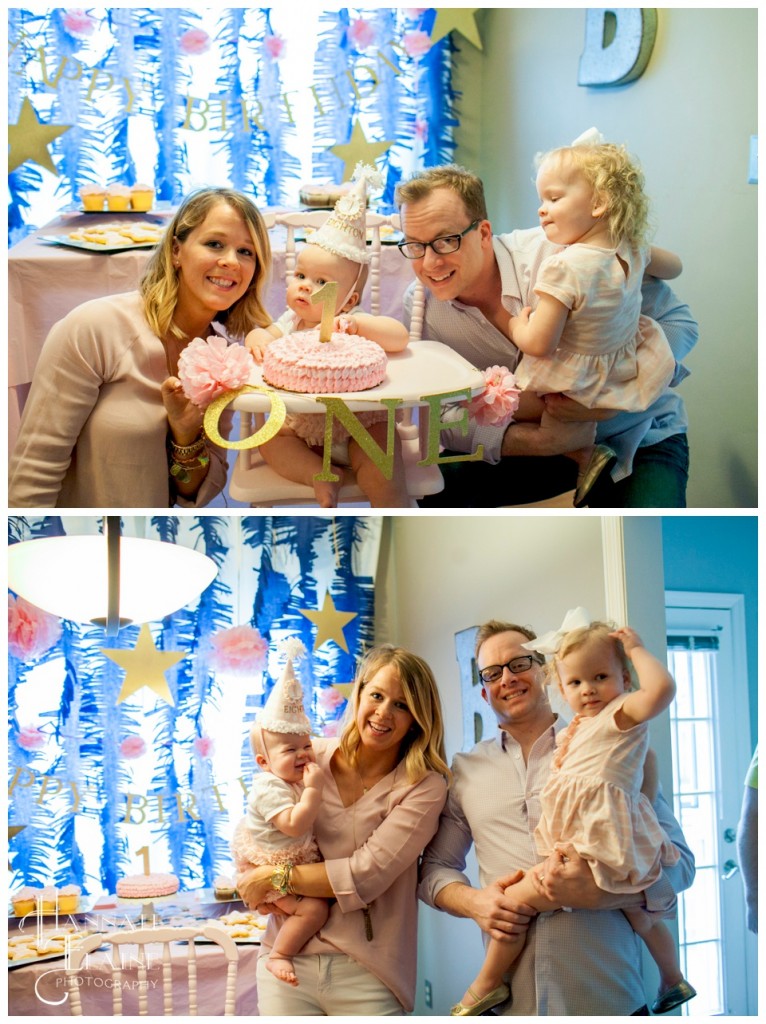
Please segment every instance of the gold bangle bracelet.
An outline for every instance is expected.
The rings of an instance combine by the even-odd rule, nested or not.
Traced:
[[[271,882],[272,888],[279,892],[282,896],[295,894],[291,882],[291,875],[293,867],[292,862],[286,862],[275,866],[271,876]]]

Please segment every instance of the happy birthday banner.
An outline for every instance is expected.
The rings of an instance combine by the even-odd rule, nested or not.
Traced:
[[[203,804],[222,814],[228,814],[229,810],[224,801],[225,797],[232,795],[229,786],[246,796],[249,791],[250,780],[240,776],[235,779],[221,782],[212,782],[194,789],[158,792],[134,793],[116,793],[116,822],[125,825],[140,825],[146,823],[163,824],[169,822],[181,823],[187,820],[201,821]],[[99,789],[94,784],[52,774],[42,774],[27,767],[17,767],[10,779],[8,787],[8,800],[13,806],[14,796],[24,795],[27,807],[38,807],[51,810],[57,818],[62,815],[61,802],[65,801],[67,815],[81,814],[97,816],[101,809],[100,803],[88,799],[90,790]]]
[[[314,108],[320,117],[327,116],[333,109],[350,107],[353,101],[369,98],[381,85],[381,68],[386,65],[397,78],[405,72],[379,48],[372,59],[375,63],[358,63],[342,72],[352,94],[342,91],[334,78],[315,82],[304,90],[290,89],[258,98],[233,100],[231,96],[212,94],[203,97],[187,94],[176,97],[181,129],[199,132],[207,130],[236,131],[268,130],[264,121],[265,110],[277,102],[282,105],[288,124],[295,125],[293,111],[296,99],[304,92],[313,98]],[[149,110],[148,97],[135,90],[133,81],[124,76],[117,78],[100,66],[88,66],[70,55],[59,58],[46,53],[45,47],[38,45],[30,56],[24,58],[23,70],[13,70],[12,75],[36,77],[39,70],[39,79],[48,91],[56,93],[69,82],[80,82],[82,99],[96,111],[103,92],[117,93],[121,101],[123,114]],[[392,38],[385,44],[393,53],[406,54],[405,47]],[[8,45],[11,54],[29,37],[23,32],[20,38]]]
[[[295,201],[289,181],[301,175],[301,155],[310,148],[313,180],[339,182],[348,178],[357,161],[380,161],[385,169],[380,208],[391,211],[396,183],[412,170],[448,161],[453,158],[457,97],[450,84],[456,36],[481,49],[474,9],[399,8],[347,9],[319,14],[310,80],[306,85],[305,60],[291,62],[291,42],[271,27],[272,8],[230,8],[202,12],[172,8],[115,8],[98,16],[86,10],[53,9],[41,14],[21,9],[8,10],[9,228],[12,242],[23,236],[38,191],[62,209],[75,201],[82,184],[151,180],[159,200],[174,203],[190,190],[199,175],[256,195],[257,200],[274,206]],[[63,179],[55,188],[39,174],[38,166]]]

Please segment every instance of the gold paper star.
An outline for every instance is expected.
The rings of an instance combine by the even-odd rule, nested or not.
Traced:
[[[344,161],[343,182],[350,179],[358,162],[374,165],[375,161],[393,145],[393,140],[388,140],[381,142],[368,142],[363,129],[358,119],[354,122],[349,142],[329,147],[330,151]]]
[[[482,51],[482,43],[475,20],[475,13],[479,8],[439,8],[437,13],[431,36],[432,45],[453,31],[458,31],[478,49]]]
[[[24,97],[17,124],[8,126],[8,140],[9,144],[8,169],[9,173],[25,162],[30,161],[44,167],[55,175],[59,175],[48,150],[48,144],[71,128],[71,125],[42,125],[28,97]]]
[[[144,687],[148,687],[169,704],[174,704],[165,675],[168,669],[187,656],[183,651],[160,651],[156,648],[149,625],[145,623],[141,627],[136,646],[132,649],[100,649],[104,655],[127,671],[117,702],[119,704]]]
[[[348,649],[343,632],[343,627],[350,621],[357,616],[357,613],[336,611],[333,599],[329,592],[326,592],[322,609],[318,611],[299,610],[300,612],[318,627],[313,649],[317,650],[323,643],[329,640],[334,640],[342,649],[348,653]]]

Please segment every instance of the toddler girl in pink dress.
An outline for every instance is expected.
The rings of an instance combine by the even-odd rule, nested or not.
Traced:
[[[540,795],[541,815],[535,834],[539,852],[553,863],[559,860],[558,846],[569,843],[589,865],[599,888],[612,893],[639,893],[657,881],[663,866],[675,864],[680,855],[658,822],[651,801],[656,795],[656,767],[653,752],[648,750],[648,722],[671,704],[676,686],[664,665],[645,649],[638,634],[628,627],[614,630],[604,623],[591,623],[583,608],[567,614],[562,630],[523,644],[532,651],[554,655],[549,669],[575,716],[569,726],[560,732],[549,778]],[[623,912],[647,946],[660,971],[660,991],[651,1009],[663,1014],[697,994],[682,976],[674,939],[665,922],[639,908],[626,908]],[[451,1015],[476,1015],[508,999],[509,990],[502,977],[521,952],[524,937],[506,943],[490,940],[482,969],[460,1002],[452,1008]],[[561,908],[540,895],[529,874],[506,890],[518,901],[543,912]],[[639,680],[639,689],[631,690],[630,662]],[[546,861],[538,869],[544,877]]]
[[[615,411],[643,412],[657,400],[675,376],[675,359],[661,326],[641,313],[643,273],[668,280],[681,274],[681,263],[676,254],[647,245],[648,204],[641,170],[622,146],[605,142],[594,128],[567,147],[557,148],[539,158],[536,184],[540,199],[539,218],[547,239],[562,248],[541,263],[533,290],[539,298],[534,313],[529,306],[510,320],[511,341],[524,354],[515,371],[516,384],[525,390],[515,420],[542,420],[550,429],[565,412],[552,396],[565,395],[593,412],[592,419],[606,418]],[[569,453],[582,467],[574,504],[581,506],[599,475],[614,461],[615,453],[604,445]]]

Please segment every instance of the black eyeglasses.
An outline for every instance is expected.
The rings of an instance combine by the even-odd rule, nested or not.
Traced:
[[[502,678],[503,670],[507,667],[512,674],[517,675],[527,671],[531,668],[533,664],[544,664],[541,655],[535,654],[533,655],[517,657],[502,665],[492,665],[478,671],[482,683],[489,684],[499,681]]]
[[[463,232],[438,237],[429,242],[406,241],[398,243],[398,248],[407,259],[418,259],[423,257],[428,247],[438,254],[447,254],[457,251],[460,247],[463,237],[475,228],[481,222],[481,218],[474,220]]]

